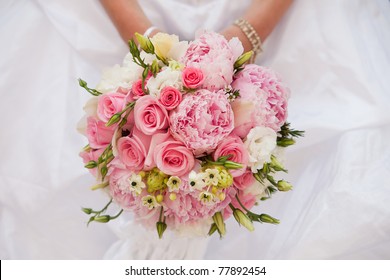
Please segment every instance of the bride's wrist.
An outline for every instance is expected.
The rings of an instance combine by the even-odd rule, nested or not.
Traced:
[[[244,52],[246,52],[252,50],[252,45],[248,38],[245,34],[239,27],[235,25],[232,25],[228,27],[221,32],[220,33],[228,40],[229,40],[234,37],[237,37],[242,43],[244,48]]]

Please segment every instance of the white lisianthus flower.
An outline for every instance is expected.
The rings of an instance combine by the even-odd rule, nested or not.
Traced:
[[[250,186],[244,190],[244,195],[252,195],[256,197],[256,200],[260,200],[262,197],[266,197],[267,195],[267,191],[266,193],[267,186],[269,186],[272,184],[266,179],[264,179],[264,183],[259,183],[261,182],[256,181]]]
[[[95,97],[90,98],[87,102],[83,108],[86,113],[79,121],[77,125],[77,129],[79,133],[86,136],[87,120],[88,117],[90,116],[97,117],[97,113],[98,97],[93,96]]]
[[[83,108],[84,111],[86,112],[87,116],[92,116],[97,117],[97,113],[98,99],[99,98],[94,96],[88,100]]]
[[[130,88],[133,82],[138,79],[138,74],[131,70],[131,68],[123,67],[119,65],[115,65],[115,66],[107,69],[103,71],[102,78],[96,87],[99,92],[106,93],[114,91],[119,87]]]
[[[167,55],[168,55],[169,59],[177,61],[181,61],[181,58],[184,57],[185,54],[188,48],[188,42],[186,41],[180,41],[182,42],[175,43],[173,44],[171,49],[170,50]]]
[[[168,54],[174,45],[179,43],[179,37],[176,35],[172,35],[165,33],[160,32],[156,34],[150,39],[154,47],[155,53],[157,55],[161,58],[163,59],[167,59],[168,58]]]
[[[275,131],[270,128],[266,127],[256,127],[251,129],[247,136],[247,138],[244,144],[248,151],[249,156],[248,166],[250,166],[253,173],[257,172],[257,170],[262,168],[264,163],[269,162],[272,153],[276,147],[277,142],[277,135]]]
[[[172,70],[171,68],[167,67],[159,73],[156,77],[152,77],[148,80],[147,85],[148,88],[150,92],[150,95],[154,96],[158,98],[160,97],[160,92],[163,88],[167,86],[171,86],[179,90],[182,88],[181,73],[181,71]]]

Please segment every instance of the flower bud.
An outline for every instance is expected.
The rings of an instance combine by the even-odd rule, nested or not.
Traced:
[[[98,216],[94,218],[94,221],[102,223],[106,223],[110,221],[111,217],[108,215],[104,215],[102,216]]]
[[[244,213],[239,209],[235,208],[233,211],[233,215],[237,222],[241,225],[248,229],[249,231],[253,231],[254,229],[253,223],[252,222],[245,213]]]
[[[161,203],[162,202],[164,197],[163,196],[162,194],[158,194],[156,197],[156,199],[157,203]]]
[[[107,166],[103,166],[100,171],[102,176],[103,179],[107,174],[108,172],[108,170]]]
[[[92,169],[97,167],[97,165],[98,165],[96,161],[91,160],[91,161],[88,162],[84,167],[88,169]]]
[[[215,223],[214,222],[211,226],[209,231],[208,234],[210,237],[217,229],[217,227]]]
[[[220,188],[226,188],[230,187],[233,183],[233,178],[231,174],[225,169],[223,169],[219,171],[219,175],[220,177],[218,181],[218,185],[216,185]]]
[[[295,144],[295,140],[288,138],[284,138],[282,139],[277,141],[277,145],[280,146],[285,147]]]
[[[243,168],[243,165],[242,164],[227,160],[224,164],[223,166],[228,169],[239,169]]]
[[[243,54],[239,57],[238,58],[234,64],[234,68],[238,68],[242,66],[252,57],[253,53],[253,51],[249,51]]]
[[[152,193],[158,190],[160,190],[164,188],[166,188],[165,180],[168,176],[163,173],[160,172],[159,169],[155,168],[149,172],[147,178],[147,187],[148,185],[147,191],[150,193]]]
[[[167,227],[167,224],[163,222],[157,222],[156,225],[157,230],[159,238],[161,239]]]
[[[175,193],[170,193],[169,197],[171,201],[172,199],[172,201],[176,200],[177,196]]]
[[[82,87],[86,87],[87,86],[87,82],[86,82],[80,78],[77,80],[79,81],[79,85]]]
[[[271,155],[271,165],[275,171],[286,171],[283,166],[277,159],[274,155]]]
[[[261,214],[260,217],[261,222],[274,224],[278,224],[280,223],[279,220],[272,217],[266,214]]]
[[[222,214],[221,212],[216,212],[213,216],[213,220],[222,238],[226,233],[226,229]]]
[[[143,50],[147,53],[154,54],[154,47],[152,43],[149,38],[142,35],[138,33],[135,33],[135,35],[140,46],[142,50]]]
[[[93,210],[90,208],[82,208],[82,211],[87,214],[88,214],[88,215],[92,213]]]
[[[154,75],[158,75],[156,74],[160,71],[160,67],[157,60],[153,60],[151,67],[151,71]]]
[[[106,127],[108,127],[120,121],[121,117],[121,113],[117,113],[113,115],[106,124]]]
[[[292,185],[289,183],[283,180],[281,180],[277,182],[277,189],[280,191],[284,191],[282,192],[289,191],[292,189]]]

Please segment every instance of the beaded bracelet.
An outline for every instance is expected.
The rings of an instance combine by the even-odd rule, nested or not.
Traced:
[[[261,40],[255,29],[253,27],[247,20],[243,19],[237,19],[234,23],[234,25],[238,26],[246,36],[251,44],[254,54],[251,59],[252,64],[255,60],[257,55],[262,52],[262,45]]]

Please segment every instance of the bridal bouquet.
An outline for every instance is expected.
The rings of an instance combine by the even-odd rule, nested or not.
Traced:
[[[294,137],[301,136],[302,132],[291,129],[286,121],[289,90],[274,72],[264,67],[247,63],[253,52],[243,53],[242,43],[236,38],[227,41],[223,36],[213,32],[203,31],[193,42],[179,41],[178,36],[159,33],[151,38],[136,34],[139,47],[132,39],[129,43],[130,52],[125,58],[121,66],[117,65],[106,71],[96,89],[89,88],[86,82],[80,79],[79,84],[94,96],[84,106],[86,114],[79,127],[90,143],[80,153],[86,166],[97,180],[97,184],[91,189],[104,189],[109,194],[110,202],[101,211],[83,207],[84,212],[90,215],[89,222],[107,222],[116,218],[124,211],[132,212],[135,219],[147,227],[155,227],[160,239],[167,228],[183,233],[188,231],[203,234],[218,232],[222,237],[226,231],[224,221],[231,216],[250,231],[254,230],[253,222],[278,224],[278,220],[266,214],[256,214],[250,209],[259,202],[268,199],[276,191],[289,191],[292,187],[287,181],[275,179],[276,172],[287,172],[278,159],[284,147],[294,144]],[[106,211],[111,203],[117,204],[122,210],[114,215],[107,215]]]

